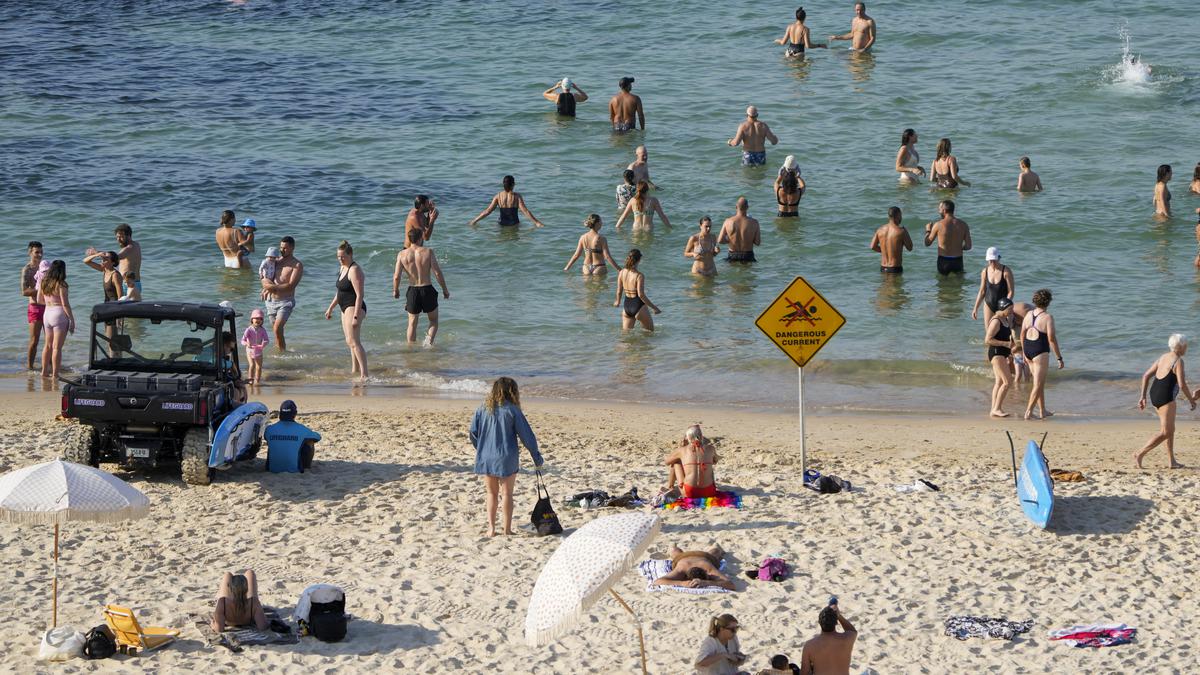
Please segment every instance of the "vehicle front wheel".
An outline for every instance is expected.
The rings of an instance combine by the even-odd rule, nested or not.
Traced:
[[[97,431],[94,427],[74,421],[70,426],[64,443],[63,458],[66,461],[93,467],[99,467],[99,439]]]
[[[208,431],[203,427],[197,427],[189,430],[185,436],[181,456],[181,473],[184,483],[192,485],[209,485],[215,472],[209,467],[208,463],[210,452]]]

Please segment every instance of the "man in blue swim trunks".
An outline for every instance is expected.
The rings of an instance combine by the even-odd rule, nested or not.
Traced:
[[[734,137],[728,141],[728,145],[735,147],[741,143],[743,150],[742,166],[758,166],[765,165],[766,161],[765,141],[769,140],[773,146],[778,143],[778,138],[774,135],[766,124],[758,120],[758,109],[754,106],[749,106],[746,111],[747,119],[740,124]]]
[[[311,466],[315,450],[315,443],[322,439],[320,434],[295,421],[298,410],[293,400],[284,400],[280,406],[279,413],[279,422],[268,426],[263,433],[268,448],[267,467],[270,472],[303,472]]]

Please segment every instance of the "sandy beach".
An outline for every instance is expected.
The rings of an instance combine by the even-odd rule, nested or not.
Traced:
[[[809,420],[809,453],[814,467],[852,481],[854,492],[827,496],[800,490],[795,418],[792,414],[532,400],[524,405],[548,462],[548,483],[567,531],[615,509],[580,511],[560,505],[572,493],[591,488],[652,494],[662,484],[661,455],[686,425],[699,420],[719,447],[718,483],[744,495],[743,510],[661,511],[664,527],[650,554],[662,556],[673,541],[686,546],[719,543],[729,551],[739,592],[723,595],[649,594],[632,568],[616,586],[645,622],[651,673],[686,673],[710,615],[731,611],[742,623],[741,643],[755,671],[777,652],[797,660],[823,603],[833,593],[860,632],[852,672],[1185,672],[1197,662],[1188,627],[1198,611],[1193,563],[1199,553],[1196,470],[1166,471],[1162,452],[1148,456],[1149,471],[1132,470],[1130,455],[1154,427],[1146,420],[1034,423],[893,416],[815,416]],[[51,668],[34,662],[39,638],[50,618],[51,530],[0,524],[0,561],[7,591],[0,603],[1,671],[260,672],[283,669],[358,672],[619,673],[637,670],[636,636],[626,614],[610,599],[595,605],[578,629],[544,650],[527,647],[521,638],[525,611],[537,573],[561,540],[532,536],[527,525],[535,488],[526,474],[517,479],[518,536],[484,539],[480,491],[465,430],[476,400],[296,395],[301,420],[324,435],[313,471],[305,474],[267,474],[260,459],[225,472],[209,487],[185,487],[175,475],[120,474],[151,497],[151,518],[122,525],[68,525],[63,530],[59,622],[84,631],[102,622],[99,609],[106,601],[135,607],[143,623],[184,629],[178,643],[136,659],[120,656],[100,666],[77,660]],[[206,645],[188,615],[207,611],[224,569],[257,569],[264,603],[288,613],[307,584],[326,581],[344,586],[352,620],[346,642],[247,647],[241,655]],[[1005,427],[1021,440],[1050,431],[1046,446],[1052,467],[1081,470],[1086,482],[1056,485],[1058,500],[1049,532],[1035,531],[1016,508]],[[0,400],[0,471],[56,457],[57,395],[5,393]],[[956,640],[943,634],[942,621],[953,613],[1035,620],[1033,630],[1015,640]],[[1078,649],[1047,640],[1047,630],[1096,622],[1124,622],[1140,629],[1134,644],[1100,650]],[[793,577],[781,583],[747,581],[742,574],[768,554],[779,554],[795,567]],[[1196,423],[1181,420],[1179,461],[1200,466]],[[940,485],[941,493],[900,494],[891,487],[923,477]]]

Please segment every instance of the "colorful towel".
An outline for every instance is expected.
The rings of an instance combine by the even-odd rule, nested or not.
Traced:
[[[691,588],[687,587],[655,585],[654,581],[670,573],[673,561],[664,559],[648,559],[638,565],[638,570],[647,581],[646,592],[656,592],[671,590],[693,594],[705,594],[728,593],[733,591],[719,587]],[[718,568],[724,573],[726,561],[722,560]]]
[[[701,498],[690,498],[682,497],[671,502],[664,504],[659,508],[675,510],[684,510],[718,508],[735,508],[740,509],[742,505],[742,497],[734,491],[718,491],[717,497]]]
[[[960,640],[965,640],[972,637],[988,637],[1011,640],[1019,633],[1027,633],[1032,627],[1033,621],[1014,622],[1002,617],[951,616],[944,621],[945,629],[944,634],[952,636]]]
[[[1099,648],[1131,643],[1137,632],[1137,628],[1122,624],[1096,624],[1094,625],[1078,625],[1063,629],[1049,631],[1049,639],[1069,642],[1076,647],[1084,647]]]

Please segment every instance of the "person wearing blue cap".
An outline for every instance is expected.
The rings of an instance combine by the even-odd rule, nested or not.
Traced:
[[[286,400],[281,403],[279,410],[279,421],[268,426],[263,434],[267,445],[267,470],[274,472],[297,472],[302,473],[311,466],[315,452],[315,443],[321,439],[321,435],[295,420],[298,410],[294,401]]]
[[[256,221],[250,218],[246,218],[240,227],[241,237],[241,245],[240,249],[246,254],[255,252],[254,244],[256,231]]]

